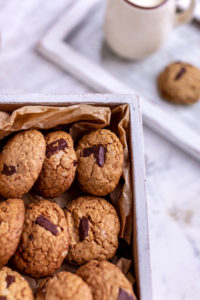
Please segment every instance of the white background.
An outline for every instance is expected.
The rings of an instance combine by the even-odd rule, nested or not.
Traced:
[[[152,132],[148,128],[144,128],[146,170],[147,176],[148,201],[150,236],[154,300],[200,300],[200,184],[199,180],[200,174],[200,164]],[[48,92],[79,93],[91,90],[90,89],[42,58],[35,52],[34,48],[38,40],[67,8],[74,0],[0,0],[0,26],[2,45],[0,60],[0,92]]]

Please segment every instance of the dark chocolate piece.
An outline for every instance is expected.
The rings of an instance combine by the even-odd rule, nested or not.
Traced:
[[[121,288],[120,287],[118,296],[117,300],[135,300],[135,296],[134,298],[133,296],[128,294],[126,291]]]
[[[79,228],[79,235],[80,241],[84,240],[88,235],[89,229],[89,222],[87,218],[86,217],[82,217],[80,221]]]
[[[77,161],[75,159],[73,162],[74,167],[75,166],[77,165]]]
[[[29,240],[32,241],[33,241],[33,235],[31,233],[29,236]]]
[[[42,227],[46,230],[51,232],[52,234],[56,236],[58,234],[58,230],[56,225],[55,225],[44,216],[42,215],[41,215],[36,219],[35,223]]]
[[[7,285],[7,289],[14,281],[15,283],[15,276],[9,275],[7,275],[6,279]]]
[[[98,157],[96,159],[97,163],[100,167],[104,165],[105,157],[105,148],[101,145],[99,146]]]
[[[177,80],[179,80],[183,75],[186,71],[186,68],[185,67],[181,67],[181,69],[179,71],[176,75],[174,79]]]
[[[47,145],[46,150],[46,156],[49,158],[57,152],[61,150],[63,150],[68,147],[68,145],[66,141],[62,138],[60,139],[55,141]]]
[[[8,166],[5,164],[4,163],[2,174],[7,175],[5,176],[10,176],[14,174],[15,172],[16,174],[16,170],[15,166]]]
[[[5,296],[0,296],[0,300],[7,300],[7,297]]]
[[[106,150],[104,146],[102,145],[96,145],[83,149],[83,157],[87,157],[93,154],[97,164],[98,164],[98,166],[102,167],[104,165],[105,159],[105,154]]]
[[[93,154],[96,150],[97,146],[93,146],[83,149],[83,157],[87,157]]]

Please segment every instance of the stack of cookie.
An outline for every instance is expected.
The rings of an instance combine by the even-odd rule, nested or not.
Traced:
[[[136,300],[131,284],[118,267],[108,261],[115,255],[118,247],[118,237],[120,229],[120,220],[114,207],[106,199],[98,197],[106,196],[116,188],[122,174],[123,160],[123,147],[117,136],[109,130],[101,129],[86,134],[79,142],[75,152],[72,137],[64,131],[55,131],[44,135],[36,130],[29,130],[18,133],[5,144],[0,154],[0,193],[4,200],[0,204],[0,300],[27,299],[35,299],[27,281],[17,272],[5,266],[8,262],[10,267],[34,278],[45,278],[41,281],[35,296],[37,300],[77,299],[114,300]],[[63,209],[52,200],[44,199],[58,197],[69,189],[75,178],[75,174],[80,188],[86,195],[73,200]],[[35,200],[25,208],[22,196],[31,190],[41,196],[42,200]],[[60,272],[52,277],[53,273],[60,268],[65,259],[69,264],[79,267],[75,274],[65,271]]]

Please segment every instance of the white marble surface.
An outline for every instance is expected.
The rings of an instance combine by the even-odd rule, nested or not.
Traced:
[[[152,132],[148,128],[144,128],[145,146],[145,153],[147,176],[148,202],[152,269],[154,300],[200,300],[200,203],[199,199],[200,191],[199,179],[200,171],[200,164]],[[36,42],[65,10],[72,0],[43,1],[37,0],[0,0],[0,28],[2,35],[2,43],[0,59],[0,92],[70,92],[78,93],[90,90],[79,82],[40,57],[34,50]]]

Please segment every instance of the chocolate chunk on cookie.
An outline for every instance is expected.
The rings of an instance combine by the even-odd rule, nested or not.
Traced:
[[[93,131],[84,136],[79,142],[76,152],[78,158],[77,177],[80,184],[81,189],[86,192],[98,196],[102,196],[106,195],[115,189],[118,183],[122,173],[123,161],[123,147],[120,141],[116,135],[109,130],[102,129],[100,130]]]
[[[39,131],[35,130],[27,130],[29,131],[24,131],[17,134],[9,140],[5,146],[0,154],[0,194],[5,198],[20,198],[31,189],[34,183],[38,177],[41,170],[42,166],[45,156],[46,146],[45,141],[43,135]]]
[[[54,134],[55,141],[51,142],[48,144],[47,145],[46,154],[47,158],[49,158],[53,155],[59,152],[68,148],[68,144],[66,140],[63,138],[59,138],[58,135],[60,134],[65,135],[65,132],[53,132],[55,133],[50,133],[48,136],[50,135],[52,137]],[[47,139],[48,141],[48,138]]]
[[[159,75],[158,80],[158,88],[162,97],[171,102],[179,104],[192,104],[200,99],[200,70],[193,66],[189,64],[182,62],[175,62],[166,67],[163,72]]]
[[[24,222],[25,212],[24,204],[22,200],[20,199],[8,199],[8,200],[1,202],[0,203],[0,268],[5,265],[6,265],[11,256],[14,254],[18,245],[22,231]],[[11,281],[11,277],[8,277],[8,280]]]
[[[5,163],[3,166],[2,174],[7,175],[5,176],[10,176],[16,173],[16,167],[14,166],[7,166]]]
[[[80,241],[84,240],[88,235],[89,229],[89,222],[88,218],[84,217],[83,216],[80,220],[79,229],[79,237]]]
[[[56,236],[59,232],[56,225],[55,225],[45,217],[41,214],[36,220],[36,224],[40,225],[42,227],[50,232],[54,235]]]
[[[179,80],[184,74],[185,72],[186,74],[186,70],[187,71],[185,67],[181,67],[177,73],[176,74],[174,80]]]
[[[120,228],[120,222],[114,207],[105,199],[88,196],[86,197],[79,197],[68,204],[65,211],[70,237],[70,246],[67,258],[67,261],[72,264],[82,264],[94,259],[100,260],[109,259],[114,256],[118,246],[118,236]]]
[[[0,299],[3,300],[30,300],[34,300],[33,294],[31,289],[28,283],[20,274],[15,271],[14,271],[7,267],[3,267],[0,271]]]
[[[99,167],[103,167],[105,160],[105,156],[106,148],[102,145],[94,145],[94,146],[83,149],[82,156],[84,157],[88,157],[92,155],[93,153],[95,160],[95,161]]]
[[[46,146],[46,157],[43,166],[42,171],[34,187],[35,191],[44,197],[50,198],[59,196],[68,189],[71,185],[74,179],[77,166],[77,157],[73,147],[73,141],[70,135],[63,131],[56,131],[51,133],[50,133],[45,136]]]
[[[45,279],[41,282],[38,290],[36,294],[36,300],[46,300],[44,299],[53,300],[88,300],[93,300],[92,294],[90,289],[86,283],[78,275],[63,271],[54,276],[55,277]]]
[[[78,269],[76,273],[78,275],[88,284],[91,289],[93,296],[93,300],[136,300],[136,297],[132,289],[132,285],[131,284],[118,267],[111,263],[106,261],[99,261],[93,260]]]
[[[14,281],[15,283],[15,276],[11,275],[7,275],[6,280],[7,286],[6,284],[7,289]]]
[[[46,200],[43,200],[30,204],[26,210],[24,227],[19,245],[17,250],[11,262],[16,266],[18,270],[25,274],[35,277],[43,277],[51,274],[60,267],[67,254],[69,245],[68,229],[63,210],[55,203]]]

